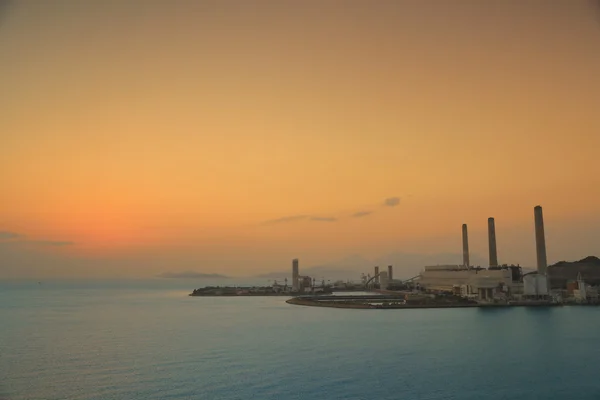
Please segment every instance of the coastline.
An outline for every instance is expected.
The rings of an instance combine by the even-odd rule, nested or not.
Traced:
[[[287,304],[304,306],[355,309],[419,309],[442,308],[500,308],[523,307],[556,307],[566,305],[559,303],[533,302],[518,302],[507,304],[458,303],[402,304],[378,304],[362,303],[358,298],[356,302],[340,301],[322,301],[312,298],[304,298],[297,297],[286,300]]]

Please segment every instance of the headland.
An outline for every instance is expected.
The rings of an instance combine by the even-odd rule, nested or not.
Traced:
[[[304,294],[306,292],[294,291],[287,287],[272,286],[223,286],[209,286],[202,288],[195,289],[188,296],[203,296],[208,297],[213,296],[228,296],[232,297],[239,296],[296,296]],[[317,288],[311,293],[316,294],[328,294],[332,293],[331,289],[326,287],[324,288]]]
[[[463,264],[425,266],[420,274],[408,279],[395,279],[392,264],[380,271],[379,266],[374,266],[372,274],[362,274],[361,282],[341,281],[332,282],[323,278],[318,283],[317,278],[300,274],[298,258],[292,260],[292,278],[290,286],[286,277],[283,286],[275,281],[272,286],[250,287],[207,287],[194,290],[189,296],[284,296],[292,297],[285,302],[289,304],[324,307],[372,309],[448,308],[478,307],[482,308],[497,307],[550,307],[560,305],[600,305],[600,259],[591,255],[573,263],[562,261],[549,266],[547,260],[543,216],[541,206],[535,206],[534,210],[535,246],[538,267],[533,271],[525,272],[520,265],[499,264],[498,258],[494,217],[488,218],[489,267],[471,265],[470,260],[467,223],[462,225]],[[330,295],[335,292],[367,292],[367,295]]]

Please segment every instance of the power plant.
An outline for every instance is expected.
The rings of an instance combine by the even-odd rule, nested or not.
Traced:
[[[292,287],[288,287],[286,277],[282,286],[274,280],[272,286],[232,287],[207,287],[194,290],[190,296],[278,296],[302,295],[286,301],[292,304],[347,308],[412,308],[538,306],[559,305],[564,303],[600,304],[598,292],[600,281],[600,259],[591,256],[576,262],[560,262],[549,267],[547,261],[544,226],[542,206],[534,206],[535,249],[537,269],[525,274],[519,265],[500,264],[498,260],[495,219],[491,217],[487,219],[488,247],[489,259],[487,268],[471,265],[467,223],[462,225],[462,265],[440,265],[426,266],[421,274],[406,280],[394,279],[393,265],[389,265],[382,272],[378,266],[373,266],[373,275],[363,275],[361,283],[338,281],[328,285],[323,277],[318,287],[315,278],[300,275],[298,258],[292,259]],[[375,294],[327,296],[334,292],[365,291],[379,291]],[[594,286],[586,284],[583,274],[589,280]]]
[[[480,301],[491,301],[502,299],[548,300],[550,288],[548,276],[542,207],[537,205],[534,209],[535,236],[537,263],[537,269],[534,273],[524,274],[519,265],[501,265],[498,261],[495,218],[489,217],[488,222],[488,238],[489,264],[488,268],[474,267],[470,265],[467,223],[462,225],[462,247],[463,261],[462,265],[446,265],[426,266],[420,276],[417,284],[429,291],[452,292],[458,295]]]
[[[537,205],[534,210],[536,257],[537,255],[537,271],[524,274],[520,265],[500,264],[498,258],[496,227],[495,218],[489,217],[487,221],[488,267],[471,266],[470,256],[468,227],[466,223],[462,225],[462,265],[440,265],[426,266],[421,274],[407,281],[395,280],[392,265],[388,265],[387,271],[381,271],[379,266],[373,266],[373,275],[363,275],[363,288],[368,289],[377,289],[392,293],[400,288],[415,287],[428,293],[451,293],[457,296],[481,303],[490,303],[513,300],[524,301],[550,301],[550,286],[547,274],[547,265],[542,207]],[[299,276],[298,260],[294,259],[292,267],[294,291],[303,291],[302,277]]]

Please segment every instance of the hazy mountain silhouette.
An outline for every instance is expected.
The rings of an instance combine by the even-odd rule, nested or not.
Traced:
[[[462,254],[454,253],[434,253],[430,254],[408,253],[398,252],[379,257],[373,259],[369,259],[359,255],[351,255],[336,261],[326,264],[303,267],[302,260],[300,258],[300,274],[310,276],[319,279],[343,279],[358,280],[362,273],[369,274],[373,274],[373,266],[379,266],[382,270],[389,265],[394,265],[394,277],[398,279],[407,279],[419,274],[426,265],[450,264],[459,265],[462,261]],[[288,270],[275,271],[254,276],[258,278],[283,279],[291,277],[291,262]],[[471,259],[474,265],[479,265],[484,266],[488,262],[485,258],[475,254],[471,254]]]
[[[229,276],[213,273],[203,273],[191,271],[185,271],[181,272],[165,272],[157,276],[163,278],[188,279],[196,279],[200,278],[209,279],[230,279]]]

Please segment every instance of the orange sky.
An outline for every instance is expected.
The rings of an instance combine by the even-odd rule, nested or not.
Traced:
[[[581,258],[600,249],[600,166],[597,155],[600,148],[600,14],[586,1],[366,1],[133,1],[8,2],[0,10],[0,216],[0,276],[149,276],[165,271],[191,270],[243,275],[288,268],[290,258],[300,257],[303,265],[327,264],[356,253],[371,259],[399,253],[457,253],[455,263],[460,263],[460,225],[466,221],[472,233],[472,251],[486,257],[486,217],[496,217],[500,261],[534,265],[533,206],[542,204],[546,218],[549,261]],[[307,217],[270,225],[262,222],[291,216]],[[384,198],[400,197],[400,205],[383,207]],[[356,219],[352,214],[365,211],[373,213]]]

